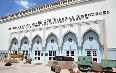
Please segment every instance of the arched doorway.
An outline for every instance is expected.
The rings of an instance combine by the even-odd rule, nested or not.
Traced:
[[[77,45],[77,40],[76,35],[70,32],[66,34],[63,39],[63,49],[62,53],[64,56],[68,56],[73,58],[74,61],[75,59],[75,62],[78,58]]]
[[[90,30],[84,34],[83,39],[83,49],[82,54],[85,56],[91,56],[92,57],[92,61],[95,61],[100,63],[102,58],[102,48],[100,43],[98,34],[95,32],[91,30]]]
[[[42,60],[43,55],[41,55],[42,53],[42,41],[41,37],[37,35],[38,36],[35,36],[32,42],[33,47],[32,48],[32,59],[37,61]]]
[[[53,34],[49,35],[46,41],[46,50],[45,57],[46,55],[45,59],[46,61],[51,60],[55,60],[55,56],[59,54],[58,49],[58,41],[57,37]],[[47,56],[48,56],[48,57],[47,58]]]
[[[11,42],[11,53],[14,54],[18,54],[18,40],[15,38],[13,38]]]
[[[21,54],[22,52],[24,56],[23,60],[26,59],[30,58],[29,57],[29,41],[27,37],[24,37],[21,41]]]

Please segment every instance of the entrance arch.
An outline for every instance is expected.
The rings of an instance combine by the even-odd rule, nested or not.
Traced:
[[[57,37],[53,34],[50,34],[47,39],[46,42],[47,42],[46,45],[46,52],[45,56],[46,56],[45,60],[48,60],[46,61],[51,60],[55,60],[55,56],[59,54],[58,47],[58,41]],[[48,56],[49,57],[47,57],[47,56]]]
[[[18,40],[15,38],[13,38],[11,42],[11,53],[14,54],[18,54]]]
[[[75,59],[75,62],[78,58],[77,45],[77,39],[75,34],[70,32],[66,34],[63,39],[63,46],[62,55],[65,56],[69,56],[73,58],[74,61]]]
[[[100,43],[98,34],[95,32],[91,30],[90,30],[84,34],[83,39],[83,47],[82,51],[83,49],[82,54],[85,56],[91,56],[93,61],[99,62],[100,64],[102,57],[102,47]]]
[[[42,51],[42,41],[41,37],[37,35],[37,36],[34,37],[32,41],[32,60],[38,60],[36,61],[42,60],[42,56],[44,55],[41,55]]]
[[[25,38],[22,38],[21,43],[21,48],[20,52],[23,53],[24,57],[23,60],[26,59],[30,58],[29,57],[29,41],[27,37],[23,37]]]

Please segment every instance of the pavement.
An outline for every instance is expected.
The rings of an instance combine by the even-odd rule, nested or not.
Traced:
[[[12,63],[12,65],[10,66],[5,66],[4,67],[5,63],[0,63],[0,73],[54,73],[56,72],[52,72],[50,67],[48,67],[48,62],[42,62],[36,63],[38,62],[32,62],[32,64],[24,64],[24,62],[19,62],[21,63]],[[60,73],[68,73],[70,72],[66,69],[64,69],[60,71],[62,72]]]
[[[5,63],[1,63],[0,61],[0,73],[54,73],[56,72],[52,72],[50,67],[48,66],[48,62],[32,62],[31,64],[27,64],[24,62],[14,63],[13,62],[11,66],[5,66]],[[68,69],[62,69],[60,73],[70,73]],[[88,73],[97,73],[95,72],[87,72]],[[113,69],[116,71],[116,68]],[[84,72],[80,72],[83,73],[84,73]],[[86,73],[86,72],[85,72],[85,73]]]

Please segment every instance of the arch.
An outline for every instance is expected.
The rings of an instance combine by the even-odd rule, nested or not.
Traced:
[[[77,40],[75,33],[68,31],[63,37],[63,38],[62,51],[61,49],[63,56],[68,56],[72,57],[75,62],[78,58],[78,49],[77,45],[78,47]],[[73,56],[72,54],[73,51]]]
[[[96,60],[99,63],[101,62],[101,59],[102,59],[102,46],[101,47],[100,40],[99,40],[99,34],[96,32],[92,30],[89,30],[83,35],[82,51],[84,51],[82,53],[84,56],[91,55],[92,59],[94,61]],[[90,52],[90,54],[86,52]],[[96,53],[96,56],[95,56]],[[95,58],[93,59],[93,58]],[[94,53],[95,52],[95,53]],[[94,55],[93,54],[94,54]]]
[[[16,40],[18,41],[16,37],[13,37],[11,41],[11,45],[13,41]]]
[[[99,38],[100,36],[100,35],[95,29],[91,28],[88,29],[83,33],[81,39],[83,43],[83,38],[86,33],[90,31],[91,31],[95,32],[98,36]]]
[[[16,37],[13,37],[10,43],[10,51],[12,47],[14,41],[16,40],[18,46],[18,41]]]
[[[22,36],[20,40],[22,41],[24,38],[27,38],[29,41],[29,37],[25,35],[23,37]]]
[[[51,32],[52,33],[48,34],[46,39],[44,40],[46,41],[45,44],[47,43],[47,39],[52,35],[54,35],[57,39],[58,41],[58,37],[55,33]]]
[[[76,33],[75,33],[71,31],[67,31],[63,36],[62,42],[64,43],[64,39],[67,34],[71,33],[72,34],[76,37],[76,42],[77,40],[77,38]]]
[[[62,38],[63,38],[69,33],[71,33],[75,35],[77,39],[76,33],[74,33],[74,32],[70,30],[68,31],[67,32],[63,34]]]
[[[22,37],[20,44],[20,51],[21,49],[22,44],[23,45],[22,43],[25,38],[27,39],[28,44],[29,46],[29,40],[27,36],[23,36],[25,37]]]
[[[37,38],[40,38],[39,42],[42,44],[42,40],[40,36],[38,35],[36,35],[32,40],[32,48],[34,45],[34,43]],[[31,50],[32,50],[32,49],[31,48]]]
[[[42,40],[42,37],[38,34],[37,34],[32,38],[32,42],[36,37],[40,37]]]

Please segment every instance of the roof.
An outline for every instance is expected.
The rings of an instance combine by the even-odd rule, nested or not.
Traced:
[[[86,2],[91,0],[58,0],[58,1],[47,4],[46,4],[39,6],[26,10],[21,11],[7,16],[1,17],[0,18],[0,23],[6,22],[9,21],[19,18],[31,15],[37,13],[49,10],[55,9],[60,7],[64,7],[65,6],[74,4]]]

